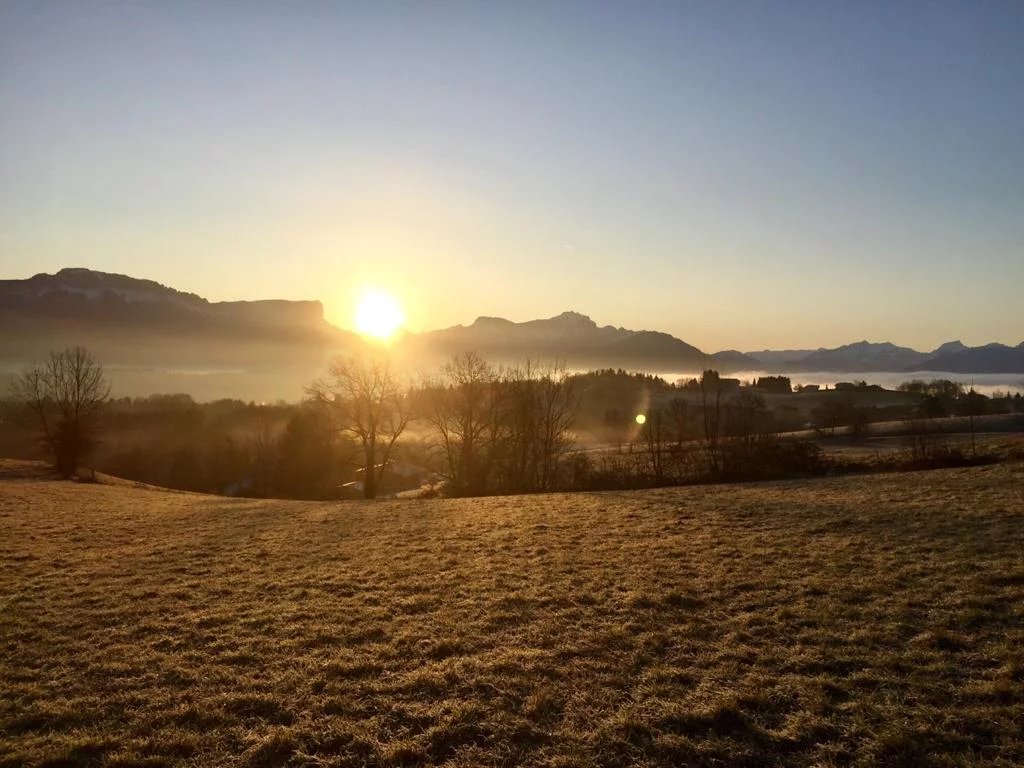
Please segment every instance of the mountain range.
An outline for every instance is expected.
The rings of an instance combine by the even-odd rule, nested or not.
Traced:
[[[159,365],[168,368],[195,366],[270,366],[294,363],[312,371],[332,352],[356,348],[365,343],[357,335],[326,322],[320,301],[241,301],[215,302],[147,280],[78,268],[16,280],[0,280],[0,360],[9,364],[39,356],[51,348],[77,343],[93,348],[102,361],[115,365]],[[665,332],[600,325],[578,312],[564,312],[556,317],[519,322],[495,317],[479,317],[472,324],[403,335],[393,344],[395,355],[417,365],[433,364],[461,351],[473,350],[496,362],[556,358],[575,368],[613,367],[670,372],[696,372],[711,367],[724,371],[829,371],[838,373],[936,371],[967,373],[1024,373],[1024,342],[1013,348],[999,343],[970,348],[958,341],[950,341],[927,353],[889,343],[856,342],[835,348],[707,352]]]
[[[761,363],[756,367],[771,371],[808,372],[812,371],[853,373],[876,372],[905,372],[924,371],[989,374],[1024,373],[1024,342],[1014,347],[996,343],[971,348],[958,341],[946,342],[930,352],[923,352],[886,342],[876,343],[861,341],[831,349],[821,348],[814,350],[766,350],[751,352],[747,355]]]
[[[425,355],[446,357],[464,350],[473,350],[485,357],[503,361],[516,361],[527,357],[562,360],[572,367],[620,367],[656,370],[702,370],[708,367],[745,367],[755,362],[740,353],[707,354],[694,346],[663,332],[646,330],[632,330],[608,325],[600,326],[587,316],[571,310],[554,317],[517,323],[503,318],[481,317],[468,326],[462,325],[408,336],[404,343],[407,351],[417,356]]]

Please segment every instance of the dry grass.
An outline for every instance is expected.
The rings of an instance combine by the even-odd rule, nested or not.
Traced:
[[[366,504],[250,501],[26,477],[23,465],[0,467],[0,669],[0,765],[580,765],[1024,765],[1024,472],[1020,464],[803,482],[614,493]]]

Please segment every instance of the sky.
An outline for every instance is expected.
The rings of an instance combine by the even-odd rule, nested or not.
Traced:
[[[370,287],[395,295],[413,331],[470,323],[479,314],[525,320],[576,309],[602,324],[667,331],[706,350],[818,347],[869,339],[929,349],[954,338],[970,344],[1024,341],[1024,4],[1018,2],[475,2],[14,2],[0,1],[0,278],[19,278],[76,265],[148,278],[212,299],[320,299],[331,321],[350,328],[358,296]]]

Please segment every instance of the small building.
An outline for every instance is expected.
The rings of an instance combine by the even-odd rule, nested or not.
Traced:
[[[741,386],[741,381],[737,378],[723,378],[719,378],[719,388],[723,393],[738,392]]]

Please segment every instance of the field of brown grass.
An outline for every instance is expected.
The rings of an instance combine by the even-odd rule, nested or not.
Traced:
[[[366,503],[248,501],[114,485],[53,482],[24,465],[0,462],[0,765],[306,765],[310,766],[871,765],[1024,765],[1024,468],[1020,463],[941,471],[634,492]]]

